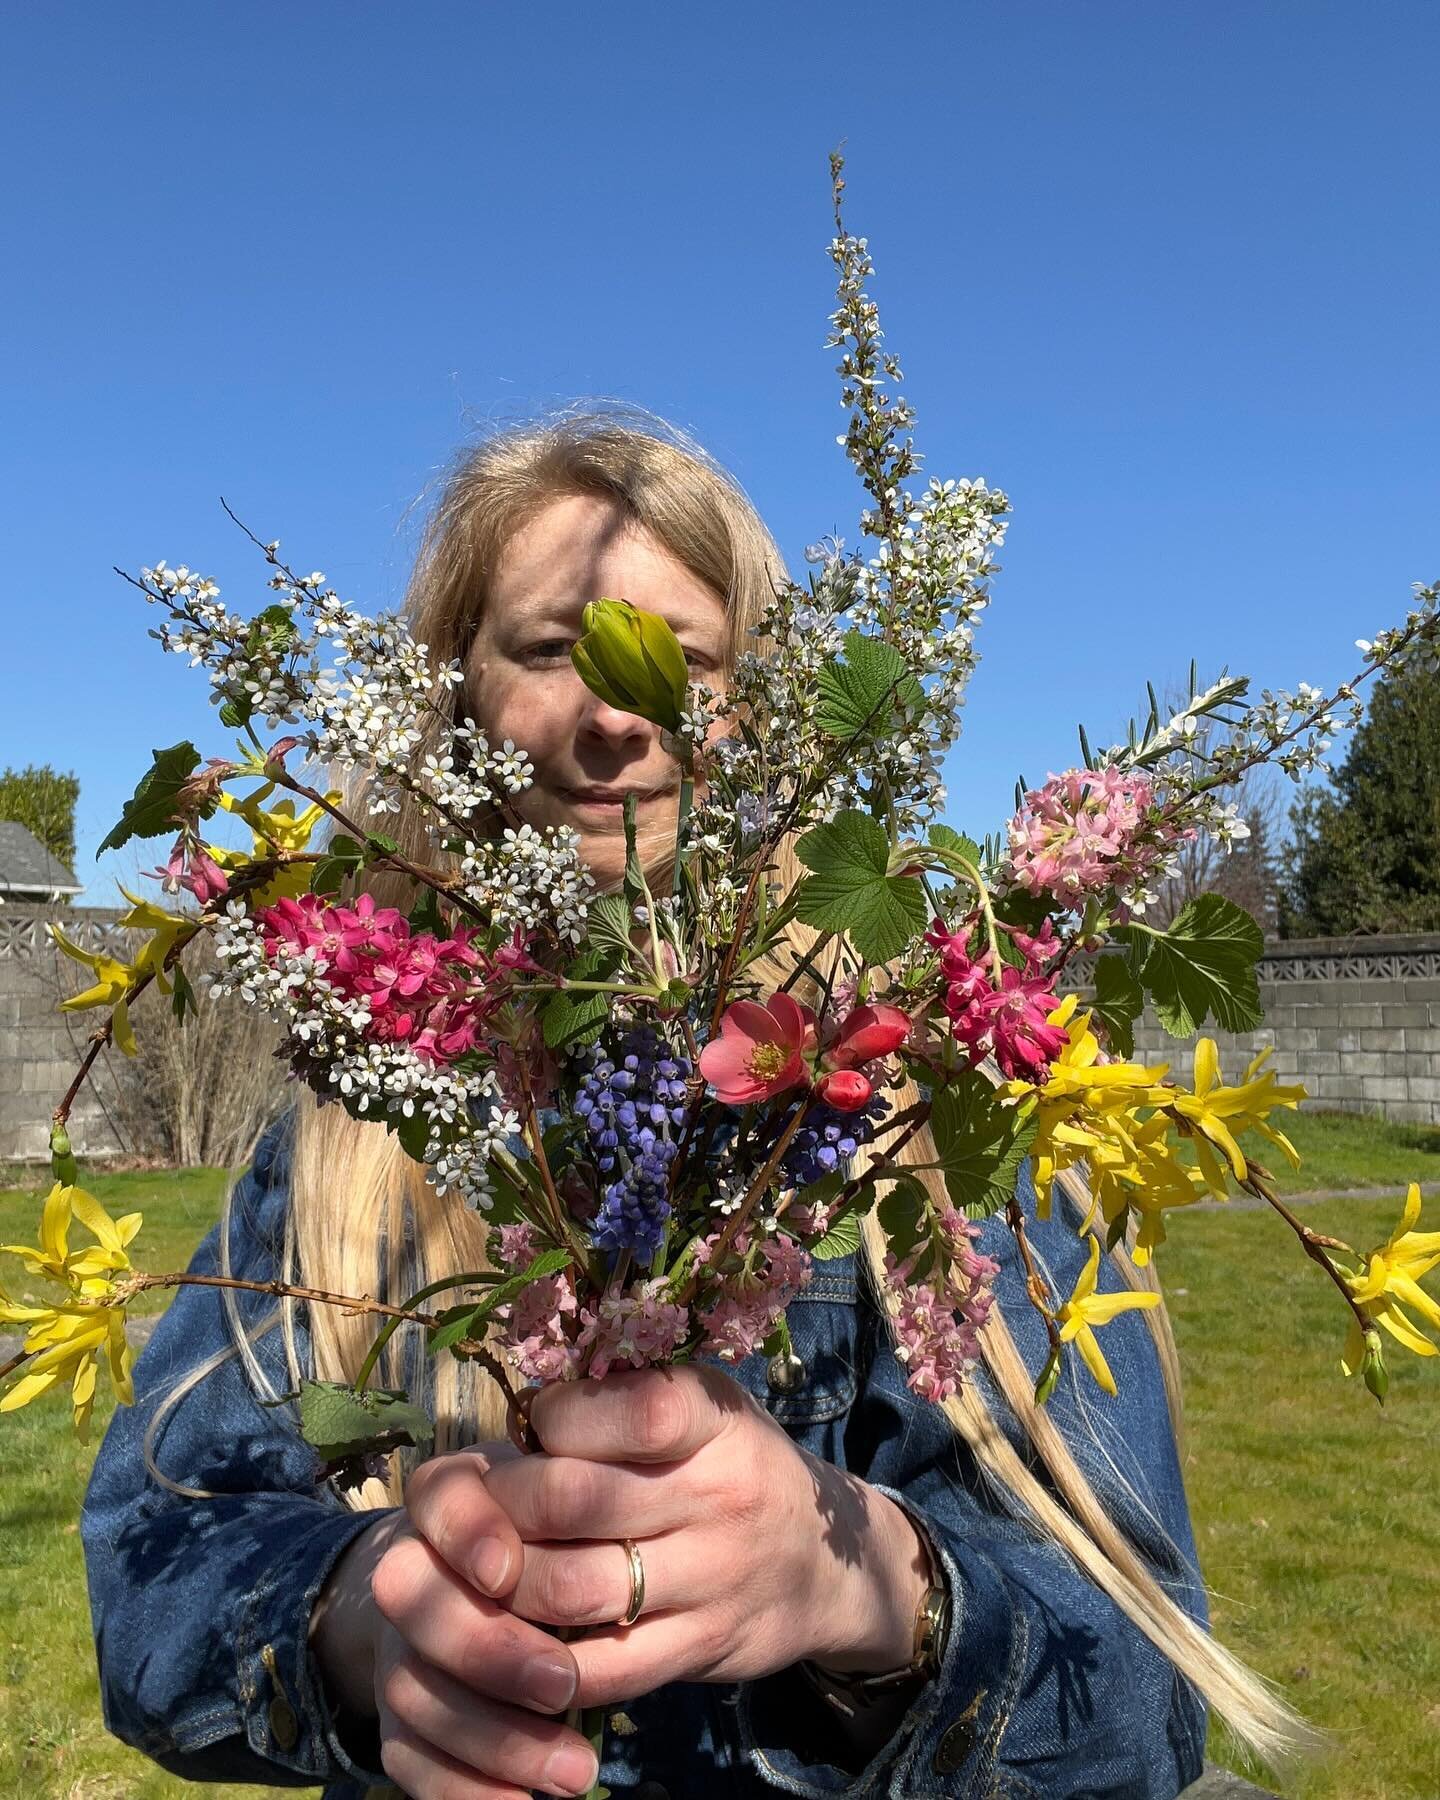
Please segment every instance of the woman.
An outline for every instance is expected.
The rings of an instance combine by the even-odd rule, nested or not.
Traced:
[[[83,1521],[107,1725],[167,1766],[193,1778],[309,1785],[346,1797],[388,1779],[419,1800],[582,1792],[595,1778],[595,1756],[560,1716],[570,1704],[610,1708],[601,1775],[617,1795],[1107,1795],[1169,1800],[1199,1774],[1208,1702],[1262,1755],[1283,1749],[1293,1721],[1257,1680],[1209,1638],[1177,1455],[1178,1385],[1163,1306],[1121,1317],[1106,1335],[1119,1403],[1068,1375],[1044,1413],[1029,1398],[1046,1346],[1004,1228],[992,1223],[978,1247],[1001,1263],[983,1370],[943,1409],[915,1399],[894,1354],[872,1237],[858,1258],[825,1264],[792,1310],[793,1358],[627,1374],[546,1391],[532,1414],[544,1453],[522,1457],[505,1445],[503,1398],[477,1367],[396,1349],[386,1380],[427,1394],[439,1428],[431,1460],[338,1501],[314,1484],[313,1460],[281,1405],[302,1372],[351,1380],[370,1338],[365,1319],[182,1289],[137,1368],[137,1407],[117,1415],[99,1457]],[[568,653],[586,600],[619,595],[669,618],[699,676],[719,688],[781,570],[774,547],[743,495],[701,456],[660,432],[603,416],[495,437],[458,469],[428,534],[410,597],[416,637],[469,672],[467,705],[495,742],[509,736],[531,754],[536,778],[518,804],[530,823],[573,826],[600,884],[618,883],[624,855],[619,795],[638,791],[641,854],[661,868],[673,853],[677,775],[653,727],[596,699],[573,674]],[[287,1131],[266,1141],[196,1265],[398,1297],[448,1269],[475,1266],[481,1230],[475,1217],[438,1201],[383,1133],[305,1104]],[[1059,1292],[1069,1292],[1086,1250],[1069,1225],[1033,1223],[1033,1242]],[[1110,1288],[1142,1286],[1124,1254],[1105,1265]],[[419,848],[417,821],[400,820],[394,834]]]

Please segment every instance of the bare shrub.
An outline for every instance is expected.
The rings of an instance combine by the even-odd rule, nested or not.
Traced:
[[[185,966],[197,988],[198,1013],[188,1013],[182,1027],[161,1012],[171,1001],[151,989],[134,1006],[134,1025],[141,1054],[117,1070],[118,1057],[109,1059],[116,1078],[115,1116],[131,1148],[179,1166],[234,1166],[247,1159],[261,1130],[285,1107],[287,1082],[283,1066],[274,1057],[279,1032],[269,1019],[237,998],[214,999],[202,978],[214,962],[208,938],[186,951]]]

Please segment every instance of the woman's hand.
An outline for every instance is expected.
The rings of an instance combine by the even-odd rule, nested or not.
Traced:
[[[911,1657],[915,1617],[927,1586],[928,1560],[920,1538],[904,1511],[862,1481],[802,1451],[735,1381],[714,1368],[689,1365],[667,1371],[645,1370],[553,1386],[538,1395],[529,1416],[546,1454],[509,1458],[490,1469],[485,1486],[525,1542],[524,1565],[507,1603],[520,1617],[559,1626],[600,1626],[569,1646],[579,1672],[579,1705],[621,1702],[676,1680],[736,1681],[764,1675],[808,1658],[838,1670],[884,1671]],[[636,1541],[646,1571],[646,1598],[637,1624],[620,1628],[631,1598],[624,1537]]]
[[[384,1771],[414,1800],[526,1800],[534,1788],[556,1796],[581,1793],[593,1784],[597,1763],[586,1740],[551,1716],[570,1705],[579,1675],[571,1652],[558,1639],[514,1614],[506,1603],[520,1574],[524,1551],[512,1525],[486,1488],[497,1465],[518,1455],[507,1446],[492,1445],[429,1460],[417,1469],[407,1486],[406,1508],[365,1533],[339,1563],[312,1626],[313,1640],[332,1691],[353,1710],[378,1715]]]

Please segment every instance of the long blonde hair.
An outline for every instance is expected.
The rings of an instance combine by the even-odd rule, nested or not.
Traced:
[[[654,420],[608,413],[567,416],[555,422],[496,434],[463,459],[447,482],[424,538],[407,602],[413,631],[440,658],[465,657],[499,559],[514,531],[551,499],[580,493],[609,497],[728,604],[732,654],[745,643],[783,571],[781,558],[754,509],[734,482],[691,444]],[[1002,1506],[1064,1552],[1188,1678],[1243,1743],[1272,1764],[1305,1738],[1295,1714],[1171,1598],[1109,1511],[1048,1412],[1034,1405],[1033,1382],[998,1306],[980,1339],[992,1387],[1019,1422],[1030,1455],[1019,1454],[973,1381],[942,1407]],[[399,1299],[448,1271],[483,1266],[483,1220],[436,1197],[390,1135],[348,1117],[341,1108],[304,1105],[296,1122],[285,1255],[288,1278],[336,1291]],[[441,1357],[429,1370],[417,1333],[393,1336],[381,1378],[417,1392],[427,1387],[437,1427],[435,1452],[504,1436],[504,1395],[476,1363]],[[372,1338],[372,1321],[328,1306],[309,1313],[315,1375],[351,1381]],[[1177,1441],[1181,1432],[1180,1382],[1171,1324],[1163,1304],[1143,1314],[1152,1335]],[[862,1252],[876,1292],[884,1295],[883,1240],[873,1214],[864,1223]],[[388,1483],[373,1479],[350,1497],[361,1508],[400,1500],[403,1474],[394,1462]],[[265,1324],[283,1329],[293,1377],[297,1372],[294,1302],[285,1302]],[[1112,1263],[1131,1288],[1152,1288],[1156,1279],[1117,1247]],[[402,817],[389,827],[406,850],[426,852],[420,820]],[[928,1132],[921,1132],[901,1155],[918,1164],[935,1158]],[[936,1171],[917,1170],[919,1178],[942,1196]],[[796,867],[788,848],[780,857],[782,880]],[[240,1348],[255,1377],[259,1368],[247,1343]],[[1068,1199],[1084,1211],[1084,1194],[1071,1186]]]

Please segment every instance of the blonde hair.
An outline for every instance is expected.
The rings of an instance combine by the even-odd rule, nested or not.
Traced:
[[[515,530],[551,499],[587,493],[610,498],[728,604],[732,655],[746,640],[783,572],[781,558],[754,509],[732,479],[694,446],[654,419],[606,413],[570,415],[546,424],[498,433],[461,460],[444,489],[423,541],[407,601],[413,631],[440,658],[465,656],[499,559]],[[1033,1402],[1033,1379],[997,1306],[980,1340],[992,1386],[1020,1424],[1028,1454],[1017,1451],[973,1380],[942,1407],[1001,1505],[1070,1557],[1195,1687],[1241,1742],[1271,1764],[1289,1754],[1308,1734],[1296,1714],[1173,1600],[1109,1511],[1050,1415]],[[484,1266],[483,1220],[438,1198],[390,1135],[330,1107],[305,1104],[296,1123],[285,1253],[287,1277],[336,1291],[398,1299],[449,1271]],[[429,1367],[417,1332],[392,1337],[381,1371],[382,1381],[428,1394],[437,1426],[435,1452],[505,1435],[505,1397],[475,1363],[442,1357]],[[316,1376],[352,1380],[373,1336],[372,1320],[319,1306],[308,1317]],[[1171,1324],[1163,1305],[1143,1313],[1153,1339],[1178,1444],[1181,1433],[1180,1381]],[[388,1481],[372,1480],[349,1497],[357,1508],[398,1503],[404,1478],[395,1458]],[[873,1213],[864,1221],[862,1253],[877,1293],[885,1296],[883,1239]],[[292,1378],[297,1375],[294,1302],[286,1301],[261,1327],[283,1329]],[[1155,1288],[1155,1278],[1117,1247],[1112,1262],[1130,1288]],[[389,827],[406,850],[426,850],[420,820],[402,817]],[[901,1154],[917,1165],[935,1157],[927,1130]],[[796,870],[793,852],[784,845],[776,860],[782,882]],[[1140,1509],[1150,1511],[1110,1461],[1109,1472]],[[943,1198],[939,1175],[922,1168],[917,1177]],[[251,1376],[267,1386],[248,1342],[243,1345]],[[1070,1182],[1066,1198],[1083,1214],[1086,1196]],[[809,935],[795,928],[792,948],[806,947]]]

